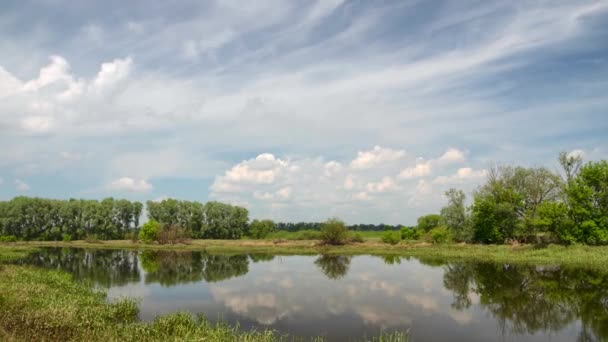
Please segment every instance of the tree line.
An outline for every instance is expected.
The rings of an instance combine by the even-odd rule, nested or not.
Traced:
[[[60,240],[67,241],[93,238],[102,240],[119,239],[137,236],[143,206],[140,202],[109,198],[101,200],[87,200],[77,199],[63,200],[23,197],[16,197],[8,201],[0,201],[0,238],[4,241],[28,240],[56,241]],[[156,222],[162,230],[179,228],[187,237],[215,239],[237,239],[248,232],[249,224],[248,209],[219,202],[209,202],[204,204],[199,202],[168,199],[159,202],[147,201],[146,206],[149,222]]]
[[[507,166],[495,166],[488,171],[486,182],[473,193],[473,200],[470,206],[465,205],[466,196],[462,190],[450,189],[445,193],[449,203],[437,214],[426,215],[419,218],[417,227],[413,231],[428,232],[434,230],[442,230],[449,233],[455,241],[499,244],[512,242],[535,243],[557,243],[568,244],[577,243],[593,245],[608,244],[608,164],[606,160],[584,163],[580,155],[561,153],[559,157],[562,172],[553,172],[545,168],[531,168]]]
[[[308,230],[314,230],[318,231],[322,229],[324,222],[299,222],[295,223],[289,222],[277,222],[276,225],[276,230],[294,232]],[[380,223],[381,224],[359,224],[349,225],[348,229],[352,231],[376,231],[395,230],[399,230],[403,225],[392,225]]]
[[[0,201],[0,236],[21,240],[63,240],[82,239],[94,235],[100,239],[122,239],[126,233],[138,227],[143,207],[141,203],[120,199],[107,198],[101,201],[76,199],[64,200],[22,197],[17,197],[7,201]]]

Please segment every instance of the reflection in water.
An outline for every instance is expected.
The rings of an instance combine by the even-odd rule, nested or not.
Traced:
[[[316,257],[297,256],[276,258],[266,254],[238,255],[212,255],[202,252],[105,250],[48,248],[31,254],[18,262],[67,271],[79,279],[85,279],[110,288],[110,294],[142,296],[142,317],[148,319],[155,315],[181,310],[204,314],[211,318],[221,316],[229,322],[240,322],[243,328],[262,326],[301,336],[322,334],[332,340],[347,340],[377,333],[379,329],[411,330],[412,340],[496,340],[498,336],[516,336],[515,340],[534,340],[541,337],[559,340],[599,341],[608,339],[608,273],[587,269],[483,263],[451,263],[435,258],[416,259],[394,256],[382,257],[323,255]]]
[[[579,341],[593,341],[595,336],[600,340],[608,338],[608,273],[581,269],[554,267],[504,265],[485,263],[469,263],[446,266],[443,285],[454,293],[454,307],[461,310],[467,308],[471,305],[470,293],[479,294],[481,305],[489,310],[500,323],[504,331],[529,334],[545,331],[558,331],[579,318],[582,323],[582,329],[579,336]]]
[[[62,248],[45,248],[30,254],[26,258],[17,261],[17,263],[26,264],[47,268],[64,270],[72,274],[78,279],[85,279],[91,281],[95,284],[107,287],[124,285],[130,283],[139,281],[141,276],[138,266],[137,252],[126,250],[101,250]]]
[[[350,264],[351,260],[351,256],[335,255],[321,255],[316,259],[315,263],[321,270],[329,279],[339,279],[343,277],[347,274]]]

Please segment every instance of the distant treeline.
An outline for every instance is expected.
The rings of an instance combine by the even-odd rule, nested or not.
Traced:
[[[9,201],[0,201],[0,235],[20,240],[61,240],[82,239],[94,235],[100,239],[122,239],[127,232],[138,227],[143,205],[138,202],[132,202],[124,199],[118,200],[108,198],[101,201],[76,199],[62,200],[22,197],[17,197]]]
[[[307,230],[320,230],[323,224],[322,222],[306,222],[290,223],[280,222],[276,224],[276,229],[286,231],[293,232]],[[357,224],[348,226],[348,229],[354,231],[377,231],[394,230],[398,230],[404,226],[400,225],[390,225],[381,223],[376,225],[372,224]]]
[[[5,241],[18,240],[66,241],[91,238],[103,240],[121,239],[131,236],[137,232],[143,207],[142,203],[110,198],[102,200],[62,200],[22,197],[17,197],[8,201],[0,201],[0,238]],[[165,226],[178,226],[187,230],[190,237],[197,238],[224,239],[238,239],[248,231],[248,209],[218,202],[209,202],[205,204],[199,202],[168,199],[158,202],[148,201],[146,205],[148,218],[157,221]]]

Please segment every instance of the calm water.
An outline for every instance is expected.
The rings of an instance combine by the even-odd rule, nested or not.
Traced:
[[[370,256],[330,256],[212,255],[196,252],[54,249],[49,248],[31,255],[21,262],[49,268],[66,270],[78,277],[108,288],[110,299],[127,296],[141,299],[141,319],[152,319],[155,315],[185,310],[194,313],[202,313],[212,320],[222,319],[232,323],[237,322],[243,327],[268,328],[299,336],[325,336],[331,341],[349,340],[377,334],[381,331],[409,330],[413,341],[608,341],[608,273],[590,270],[552,266],[529,267],[487,263],[460,263],[410,258],[385,258]]]

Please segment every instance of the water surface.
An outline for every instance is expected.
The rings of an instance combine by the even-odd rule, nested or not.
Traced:
[[[413,341],[608,341],[608,274],[594,270],[553,266],[528,266],[488,263],[456,263],[440,260],[393,257],[345,256],[210,255],[203,252],[100,250],[47,248],[30,255],[20,262],[48,268],[66,270],[77,278],[92,281],[95,285],[107,287],[110,299],[127,296],[141,299],[141,319],[152,320],[156,315],[179,311],[204,314],[212,321],[220,319],[248,328],[267,328],[299,336],[325,336],[331,341],[347,341],[377,334],[381,331],[409,331]]]

